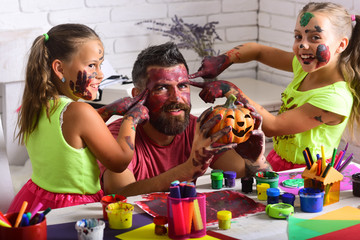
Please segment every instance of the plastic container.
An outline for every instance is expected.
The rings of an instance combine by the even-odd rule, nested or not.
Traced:
[[[231,228],[231,223],[232,215],[231,211],[222,210],[217,212],[217,216],[219,229],[226,230]]]
[[[14,227],[9,228],[7,227],[0,226],[0,239],[19,240],[46,240],[47,238],[47,231],[46,218],[45,216],[42,222],[32,225],[21,227],[14,228]],[[10,214],[5,214],[4,216],[8,219],[12,226],[14,226],[18,213],[12,213]]]
[[[266,193],[268,188],[270,188],[270,185],[267,183],[263,183],[256,185],[257,187],[257,196],[259,200],[266,201],[267,199],[267,195]]]
[[[212,189],[221,189],[223,186],[223,173],[221,172],[215,172],[211,173],[211,183]]]
[[[108,220],[108,218],[106,210],[105,210],[108,204],[117,202],[121,201],[122,202],[127,202],[127,200],[125,196],[120,195],[116,194],[111,194],[113,195],[109,195],[103,196],[100,202],[101,202],[103,211],[103,216],[104,220]]]
[[[158,235],[165,235],[167,232],[167,228],[165,226],[168,222],[168,220],[166,216],[155,216],[153,220],[153,222],[155,225],[155,234]]]
[[[185,198],[173,198],[168,196],[167,199],[168,226],[168,237],[172,239],[200,238],[206,235],[206,195],[198,192],[197,197]]]
[[[319,189],[309,188],[304,188],[299,190],[300,203],[301,211],[306,212],[321,212],[323,209],[324,196],[324,192]]]
[[[289,204],[293,206],[294,206],[295,196],[294,194],[285,192],[285,193],[282,194],[281,197],[282,202],[285,203]]]
[[[275,172],[271,171],[267,171],[263,172],[258,172],[255,174],[256,184],[264,183],[268,183],[270,186],[270,188],[278,188],[279,174]]]
[[[267,202],[268,204],[272,204],[279,203],[280,190],[277,188],[269,188],[266,190],[267,196]]]
[[[251,193],[253,190],[253,184],[254,180],[253,177],[243,177],[242,179],[241,177],[242,191],[242,192],[247,193]]]
[[[231,171],[225,171],[223,174],[223,175],[225,179],[225,187],[231,188],[235,187],[236,173],[237,172]]]
[[[132,227],[132,217],[134,209],[134,207],[132,204],[121,202],[115,202],[117,203],[113,203],[109,204],[106,208],[106,211],[108,215],[109,223],[109,227],[113,229],[126,229]]]
[[[77,221],[75,225],[75,228],[77,231],[78,240],[102,240],[104,235],[105,222],[101,220],[95,219],[82,219],[84,220]]]
[[[356,173],[352,175],[352,179],[353,191],[353,195],[357,197],[360,197],[360,173]]]

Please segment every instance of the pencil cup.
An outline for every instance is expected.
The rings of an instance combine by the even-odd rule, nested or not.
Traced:
[[[321,212],[323,208],[324,196],[324,192],[319,189],[309,188],[304,188],[299,190],[300,203],[301,211],[306,212]]]
[[[47,238],[47,232],[46,217],[44,217],[44,219],[39,223],[32,225],[20,227],[11,227],[11,228],[0,226],[0,239],[4,239],[29,240],[46,240]],[[5,214],[5,217],[8,219],[12,226],[14,226],[18,215],[18,213],[13,213],[9,214]]]
[[[78,240],[102,240],[104,234],[105,222],[101,220],[95,219],[82,219],[84,220],[77,221],[75,225],[75,228],[77,231]]]
[[[355,173],[357,174],[353,174],[352,177],[353,193],[354,196],[359,197],[360,197],[360,173]]]
[[[175,239],[199,238],[206,235],[206,196],[198,192],[197,197],[191,198],[173,198],[168,196],[167,199],[168,226],[168,235],[170,239]]]
[[[106,208],[106,211],[108,215],[109,223],[109,227],[112,229],[126,229],[132,227],[132,217],[134,209],[134,207],[132,204],[121,202],[115,202],[117,203],[113,203],[109,204]]]
[[[275,172],[271,171],[267,171],[263,172],[258,172],[255,174],[256,184],[265,183],[269,184],[270,186],[270,188],[278,188],[279,174]]]
[[[121,195],[116,194],[112,194],[112,195],[103,196],[100,202],[101,202],[103,211],[103,216],[104,220],[108,220],[108,218],[106,210],[107,205],[111,204],[109,203],[120,202],[118,201],[125,202],[126,204],[127,200],[126,197]]]

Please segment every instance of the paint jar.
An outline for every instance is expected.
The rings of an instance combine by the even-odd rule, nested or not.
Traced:
[[[211,173],[211,183],[212,189],[221,189],[223,185],[223,173],[221,172],[215,172]]]
[[[360,197],[360,173],[356,173],[352,175],[352,179],[353,191],[353,195],[357,197]]]
[[[272,204],[279,203],[280,190],[277,188],[269,188],[266,190],[267,196],[267,204]]]
[[[255,174],[256,184],[264,183],[268,183],[270,186],[270,188],[278,188],[279,174],[273,171],[265,171],[263,172],[258,172]]]
[[[102,240],[104,234],[105,222],[101,220],[96,219],[92,218],[94,219],[83,219],[79,221],[76,222],[75,227],[77,231],[78,240]]]
[[[282,194],[281,197],[282,202],[285,203],[289,204],[293,206],[294,206],[295,196],[294,194],[285,192],[285,193]]]
[[[230,229],[231,225],[232,214],[231,211],[222,210],[217,212],[217,216],[219,229],[225,230]]]
[[[11,227],[11,228],[0,225],[0,239],[4,239],[29,240],[46,240],[47,238],[47,228],[46,217],[44,217],[44,220],[39,223],[32,225],[20,227]],[[4,215],[8,220],[12,226],[14,226],[18,215],[18,213],[12,213],[8,214],[4,214]]]
[[[242,192],[247,193],[251,193],[253,190],[253,177],[243,177],[242,179],[241,177],[242,191]]]
[[[300,204],[301,210],[304,212],[321,212],[323,208],[324,196],[324,191],[320,190],[321,189],[309,188],[304,188],[299,190]]]
[[[168,223],[167,217],[165,216],[156,216],[155,218],[154,216],[153,222],[155,225],[155,234],[158,235],[165,235],[167,233],[167,229],[164,225]]]
[[[225,171],[223,174],[223,175],[225,179],[225,187],[229,187],[230,188],[235,187],[236,173],[237,172],[231,171]]]
[[[270,185],[267,183],[261,183],[257,185],[256,184],[257,190],[257,196],[259,200],[266,201],[267,199],[267,195],[266,193],[268,188],[270,188]]]
[[[100,202],[101,202],[103,211],[103,218],[104,220],[108,220],[108,218],[106,210],[105,210],[107,205],[111,203],[119,202],[119,201],[123,202],[127,202],[127,201],[126,197],[121,195],[116,194],[113,194],[109,195],[103,196]]]
[[[126,229],[132,227],[132,217],[134,209],[134,207],[132,204],[121,202],[115,202],[117,203],[112,203],[107,206],[106,209],[109,221],[109,227],[112,229]]]

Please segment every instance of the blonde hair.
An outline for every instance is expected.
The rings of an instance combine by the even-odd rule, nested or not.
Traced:
[[[54,82],[59,80],[52,69],[52,62],[56,59],[69,62],[74,54],[78,51],[78,46],[88,40],[95,39],[100,40],[99,36],[90,28],[81,24],[61,24],[50,29],[47,34],[38,36],[34,41],[30,50],[29,56],[26,68],[25,79],[25,86],[17,122],[19,132],[16,137],[22,145],[27,141],[28,137],[37,127],[42,109],[44,106],[48,119],[50,119],[50,115],[57,107],[59,93]],[[49,100],[54,98],[55,104],[51,108]]]
[[[352,111],[350,116],[348,125],[350,133],[354,134],[354,129],[355,121],[359,126],[360,118],[360,47],[360,20],[359,16],[354,16],[355,20],[355,25],[352,24],[353,18],[344,7],[334,3],[327,2],[319,3],[311,2],[303,7],[299,14],[300,16],[306,12],[320,12],[326,14],[333,26],[336,33],[338,33],[338,37],[346,36],[349,40],[349,43],[347,47],[340,55],[338,62],[338,67],[349,87],[352,93],[354,102],[353,101]]]

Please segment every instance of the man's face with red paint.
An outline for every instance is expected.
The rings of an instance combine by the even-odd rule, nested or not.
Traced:
[[[69,87],[70,95],[77,99],[81,98],[87,100],[91,100],[95,99],[97,94],[99,85],[103,78],[103,74],[101,70],[101,65],[104,59],[104,51],[103,46],[101,42],[97,40],[90,40],[80,45],[79,50],[72,57],[71,61],[67,63],[64,63],[64,76]]]
[[[184,131],[189,122],[189,116],[191,107],[190,98],[190,87],[187,70],[183,64],[179,64],[171,67],[162,67],[152,66],[147,69],[148,76],[147,87],[150,91],[150,93],[145,104],[149,110],[150,122],[158,131],[167,135],[175,135]]]
[[[293,46],[293,50],[301,64],[304,71],[311,72],[316,70],[330,63],[335,63],[336,61],[335,52],[341,41],[336,41],[336,34],[334,33],[332,25],[330,21],[324,14],[318,13],[305,13],[304,15],[300,15],[297,20],[294,32],[295,36],[295,40]]]

